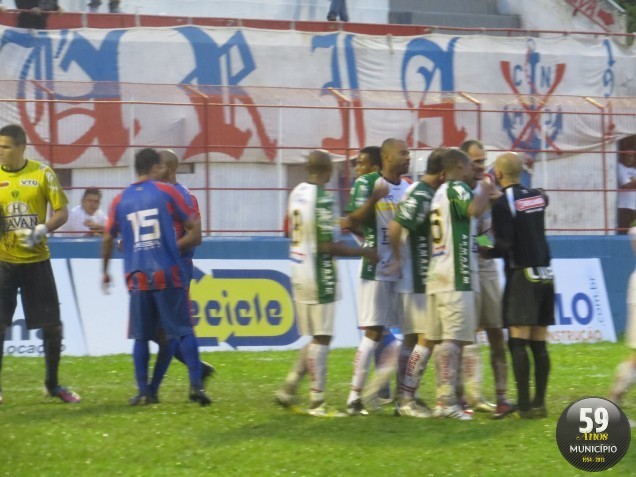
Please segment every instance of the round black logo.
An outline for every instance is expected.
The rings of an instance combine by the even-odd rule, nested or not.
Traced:
[[[588,397],[576,401],[563,411],[557,424],[556,433],[556,438],[559,449],[564,458],[573,466],[584,471],[593,472],[606,470],[616,465],[626,453],[630,446],[631,436],[629,421],[621,409],[609,400],[598,397]]]

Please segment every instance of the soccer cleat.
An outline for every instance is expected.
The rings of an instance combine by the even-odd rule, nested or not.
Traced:
[[[495,404],[482,399],[471,405],[471,407],[474,411],[479,412],[490,413],[495,412],[497,407]]]
[[[56,397],[66,403],[79,403],[81,399],[78,394],[65,387],[59,385],[54,388],[47,391],[51,397]]]
[[[454,404],[456,405],[445,407],[447,406],[440,406],[441,408],[437,413],[439,417],[450,418],[456,419],[464,421],[472,420],[472,415],[464,411],[464,409],[458,404]]]
[[[363,415],[365,416],[369,414],[367,410],[364,407],[360,399],[355,399],[355,400],[347,404],[346,412],[350,416],[358,416]]]
[[[129,399],[129,405],[132,406],[147,405],[154,404],[158,404],[160,399],[155,395],[137,395]]]
[[[534,416],[532,409],[525,410],[517,409],[517,413],[520,418],[523,419],[532,419]]]
[[[276,403],[282,407],[287,408],[291,408],[297,405],[297,401],[296,396],[288,393],[284,390],[280,388],[275,394],[274,398]]]
[[[0,404],[3,404],[4,400],[3,402],[3,397],[2,390],[0,390]]]
[[[472,415],[474,414],[474,410],[470,407],[466,400],[462,399],[459,399],[457,405],[467,414]]]
[[[206,393],[205,389],[199,389],[195,387],[191,387],[189,394],[189,400],[193,402],[198,402],[202,406],[207,406],[211,404],[212,400]]]
[[[515,412],[517,409],[516,405],[510,403],[506,401],[500,401],[497,405],[492,417],[494,419],[501,419]]]
[[[431,410],[425,407],[420,407],[414,400],[407,403],[403,404],[396,403],[395,410],[395,416],[403,416],[419,418],[427,418],[432,417],[433,414]]]
[[[214,376],[216,371],[215,367],[210,364],[206,362],[201,361],[201,375],[202,383],[205,384],[206,380],[209,378]]]
[[[545,405],[541,406],[532,408],[532,416],[535,418],[546,418],[548,415],[547,409]]]
[[[325,404],[321,402],[321,404],[315,407],[309,408],[307,411],[307,415],[314,417],[344,417],[347,415],[338,411],[329,410]]]

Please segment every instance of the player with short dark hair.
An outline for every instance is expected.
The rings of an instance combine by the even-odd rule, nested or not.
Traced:
[[[197,243],[196,220],[192,210],[172,186],[152,179],[157,176],[160,165],[160,155],[153,149],[143,149],[136,154],[135,161],[137,180],[115,198],[111,205],[108,223],[102,246],[103,272],[102,285],[108,287],[111,280],[108,270],[114,239],[121,233],[124,258],[125,279],[130,293],[129,337],[134,339],[133,357],[138,390],[138,394],[129,401],[131,405],[158,403],[158,389],[169,362],[162,364],[158,370],[156,365],[152,384],[148,382],[149,341],[155,339],[161,328],[168,339],[168,353],[171,358],[176,347],[180,346],[188,366],[190,382],[189,400],[208,406],[211,402],[202,386],[198,346],[193,330],[185,285],[186,276],[181,266],[180,251],[193,247]],[[174,228],[174,221],[182,223],[185,234],[177,240]]]
[[[519,183],[523,167],[522,159],[515,153],[509,152],[497,157],[494,167],[494,174],[502,188],[503,195],[493,204],[492,213],[495,242],[493,248],[481,247],[479,252],[486,258],[503,257],[505,262],[506,282],[504,291],[503,310],[504,323],[509,329],[508,343],[517,386],[518,402],[518,412],[521,418],[543,417],[547,415],[545,400],[550,369],[550,360],[546,344],[547,326],[555,324],[554,311],[554,277],[550,265],[551,255],[545,235],[545,210],[549,202],[542,190],[529,189]],[[528,345],[534,357],[535,397],[530,401],[530,364],[527,349]]]
[[[379,172],[382,166],[381,155],[381,148],[377,146],[366,146],[360,150],[356,159],[354,171],[356,179],[362,175],[374,172]]]
[[[430,350],[425,347],[424,329],[426,318],[426,277],[431,253],[430,240],[430,205],[436,190],[444,181],[442,162],[443,149],[438,149],[431,152],[424,175],[407,189],[399,204],[395,219],[389,224],[388,235],[392,246],[394,265],[401,269],[401,277],[396,286],[402,309],[399,327],[404,337],[400,351],[398,362],[399,399],[396,403],[395,415],[424,418],[432,416],[429,408],[415,399],[415,395],[430,357]]]
[[[9,125],[0,129],[0,183],[0,208],[2,224],[2,234],[0,238],[0,371],[2,366],[3,346],[6,328],[11,325],[17,302],[18,289],[20,293],[27,329],[42,329],[46,373],[45,386],[50,395],[68,403],[80,402],[80,396],[58,383],[58,373],[62,343],[62,326],[58,294],[50,260],[50,254],[45,235],[61,227],[68,219],[67,198],[55,174],[48,166],[24,157],[26,145],[26,133],[20,125]],[[53,209],[52,215],[47,219],[48,204]],[[4,402],[0,387],[0,403]]]
[[[441,155],[446,182],[437,189],[431,204],[431,218],[432,255],[428,270],[426,287],[427,299],[427,320],[425,324],[426,346],[431,349],[441,342],[438,352],[442,372],[438,379],[439,384],[437,393],[438,401],[435,416],[469,420],[473,417],[458,404],[456,393],[457,376],[459,371],[462,347],[474,341],[475,321],[473,282],[471,263],[473,233],[472,218],[479,217],[488,207],[492,184],[482,181],[481,193],[475,196],[467,183],[474,179],[474,170],[469,158],[462,150],[448,149]]]
[[[354,184],[347,209],[349,214],[345,222],[348,227],[362,225],[365,238],[365,247],[377,248],[380,261],[374,264],[363,258],[359,284],[358,305],[358,325],[366,331],[357,350],[350,392],[347,401],[347,412],[351,415],[365,415],[369,413],[362,404],[362,393],[374,354],[384,334],[385,329],[397,323],[398,316],[397,301],[395,294],[395,284],[399,277],[399,271],[389,271],[392,251],[386,232],[390,221],[394,218],[398,202],[410,184],[401,177],[408,171],[410,160],[410,152],[405,141],[394,138],[389,138],[383,142],[381,149],[382,171],[359,176]],[[371,401],[377,397],[377,391],[382,388],[395,370],[397,354],[394,346],[384,352],[376,369],[376,379],[370,393],[365,396]]]

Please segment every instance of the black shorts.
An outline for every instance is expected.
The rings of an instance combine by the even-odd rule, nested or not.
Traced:
[[[555,292],[553,275],[549,267],[540,267],[514,270],[508,272],[503,300],[503,319],[505,327],[516,326],[547,326],[555,324],[554,309]]]
[[[60,306],[54,277],[50,260],[40,262],[20,264],[4,262],[0,262],[0,322],[7,327],[11,325],[17,304],[18,289],[20,289],[21,298],[27,329],[36,329],[53,326],[60,325]]]

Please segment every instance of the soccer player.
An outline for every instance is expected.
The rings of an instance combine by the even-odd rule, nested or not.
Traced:
[[[296,389],[304,374],[309,371],[311,379],[309,415],[320,417],[331,416],[324,405],[324,392],[327,370],[327,357],[334,328],[335,304],[337,293],[336,268],[333,256],[363,256],[371,262],[377,261],[375,250],[370,248],[350,247],[341,242],[334,242],[334,231],[333,196],[323,188],[332,176],[332,161],[328,152],[314,149],[308,156],[307,168],[308,180],[296,186],[290,195],[287,213],[290,226],[290,253],[293,290],[299,327],[302,334],[312,337],[312,341],[301,350],[281,390],[276,393],[277,402],[286,407],[294,404]]]
[[[494,174],[502,188],[503,195],[492,205],[492,217],[495,240],[493,248],[480,247],[480,252],[484,258],[503,257],[505,262],[506,282],[504,291],[503,310],[504,324],[510,329],[508,342],[518,394],[518,413],[522,418],[547,417],[545,399],[550,369],[550,360],[546,345],[547,327],[554,324],[554,279],[550,264],[550,251],[545,235],[545,210],[548,204],[547,198],[542,190],[526,188],[519,183],[523,167],[522,159],[516,153],[508,152],[497,157],[494,167]],[[530,401],[530,364],[527,350],[529,346],[534,359],[535,395]]]
[[[392,247],[394,264],[401,269],[401,277],[396,286],[402,306],[400,329],[404,337],[398,358],[398,374],[400,378],[400,398],[396,405],[396,415],[424,418],[432,416],[430,409],[417,403],[415,397],[430,351],[425,345],[424,327],[426,315],[426,305],[425,284],[430,256],[430,220],[429,216],[432,199],[436,189],[445,181],[442,166],[442,155],[445,149],[436,149],[429,155],[426,172],[420,179],[408,188],[398,206],[398,210],[394,219],[389,225],[388,233]]]
[[[381,148],[377,146],[366,146],[360,150],[354,167],[355,179],[363,175],[375,172],[380,172],[382,164],[381,157]],[[380,341],[376,350],[374,358],[376,368],[379,366],[381,357],[385,351],[391,352],[390,348],[398,345],[397,340],[389,329],[385,329],[384,336]],[[380,404],[392,402],[390,385],[388,381],[382,388],[377,391],[377,396]],[[350,230],[355,240],[360,244],[364,243],[364,236],[361,229]]]
[[[190,382],[189,400],[208,406],[212,401],[202,388],[201,373],[197,341],[193,331],[185,284],[186,277],[181,265],[180,251],[192,248],[198,241],[196,218],[179,193],[170,185],[152,180],[158,173],[160,166],[160,155],[153,149],[143,149],[135,155],[135,166],[137,180],[115,198],[111,205],[108,222],[102,245],[103,272],[102,285],[108,287],[111,280],[108,270],[114,239],[121,233],[124,258],[125,276],[130,295],[129,311],[129,337],[134,339],[133,357],[138,394],[129,401],[131,405],[158,403],[158,388],[169,363],[156,363],[155,374],[157,378],[151,387],[148,382],[149,341],[156,338],[158,331],[162,329],[168,340],[168,350],[170,358],[178,345],[181,349],[188,367]],[[175,220],[182,223],[185,234],[177,240],[174,229]]]
[[[160,167],[158,179],[162,181],[173,185],[183,198],[185,202],[194,212],[196,220],[194,222],[195,232],[197,239],[194,244],[196,246],[200,244],[202,239],[200,215],[198,202],[194,194],[185,186],[177,182],[176,174],[179,161],[177,156],[172,150],[163,150],[159,152],[160,158]],[[181,265],[185,276],[184,283],[184,287],[188,296],[194,269],[193,263],[194,251],[194,247],[192,247],[181,251]],[[157,362],[162,363],[169,359],[165,337],[161,334],[159,344],[160,345],[157,357]],[[211,364],[201,361],[200,365],[201,371],[201,375],[203,382],[215,373],[215,369]],[[185,232],[180,221],[176,221],[174,225],[177,238],[184,236]],[[182,363],[186,364],[185,359],[180,347],[178,346],[174,352],[174,357]]]
[[[380,260],[377,264],[363,258],[358,297],[358,325],[366,331],[357,350],[350,392],[347,401],[347,412],[351,415],[364,415],[368,414],[362,403],[361,396],[375,351],[384,333],[385,328],[390,327],[398,317],[397,299],[395,293],[395,284],[399,276],[399,271],[390,271],[392,251],[387,234],[388,225],[395,215],[398,203],[410,184],[401,176],[409,170],[410,152],[405,141],[393,138],[384,141],[381,148],[382,167],[381,172],[362,175],[355,181],[347,210],[349,214],[346,221],[353,226],[362,225],[366,247],[377,248]],[[384,352],[375,373],[379,376],[377,389],[381,389],[394,370],[396,357],[389,352]]]
[[[493,412],[493,418],[501,418],[515,411],[514,406],[507,401],[508,375],[501,306],[502,296],[497,267],[494,260],[485,259],[477,255],[475,264],[478,269],[478,285],[475,289],[477,326],[481,330],[485,330],[490,346],[490,363],[493,372],[496,396],[496,405],[486,401],[482,395],[481,378],[483,374],[483,366],[479,345],[475,344],[468,345],[463,348],[463,368],[467,394],[467,404],[476,411]],[[476,188],[480,187],[479,182],[485,179],[485,170],[486,154],[482,142],[475,140],[467,140],[460,147],[470,158],[474,167]],[[477,241],[488,244],[492,243],[491,212],[488,208],[477,220]]]
[[[636,269],[630,276],[627,293],[627,311],[628,315],[627,326],[625,337],[625,343],[631,349],[630,356],[618,366],[614,383],[610,395],[610,399],[620,406],[622,403],[623,397],[636,379]],[[633,250],[636,252],[636,222],[633,222],[629,230],[629,234]],[[636,422],[630,420],[630,424],[632,428],[636,427]]]
[[[431,350],[436,344],[441,343],[438,350],[441,367],[440,385],[437,393],[439,401],[435,411],[436,416],[469,420],[473,417],[458,404],[456,394],[457,377],[460,365],[462,347],[473,342],[475,330],[475,302],[472,283],[473,279],[471,270],[472,240],[471,219],[480,216],[488,208],[492,184],[483,181],[480,193],[474,196],[467,182],[474,178],[474,170],[470,160],[462,150],[448,149],[443,153],[442,160],[446,182],[438,188],[432,200],[430,222],[432,242],[432,256],[428,271],[426,287],[427,299],[427,320],[425,326],[426,344]]]
[[[62,326],[58,295],[50,261],[50,253],[46,240],[46,234],[57,229],[68,220],[67,199],[54,172],[47,166],[24,157],[26,145],[26,133],[20,125],[9,125],[0,129],[0,209],[2,221],[2,233],[0,241],[0,370],[2,363],[3,346],[6,328],[11,325],[17,304],[17,297],[19,288],[27,329],[42,329],[46,373],[45,384],[48,394],[68,403],[80,402],[79,395],[58,383],[58,373],[62,343]],[[53,214],[47,219],[47,205],[52,207]],[[0,403],[4,402],[0,386]]]

